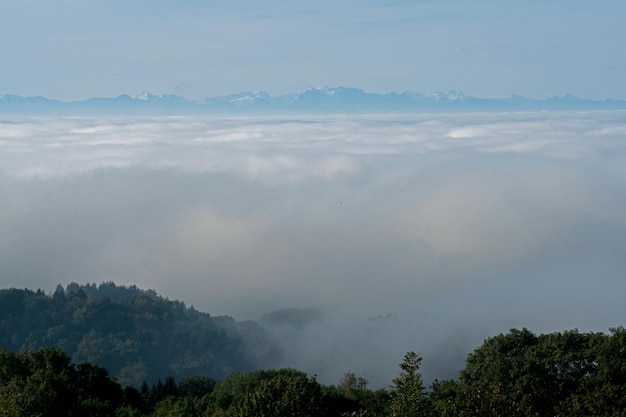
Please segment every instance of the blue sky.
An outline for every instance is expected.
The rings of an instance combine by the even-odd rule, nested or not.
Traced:
[[[40,95],[67,100],[126,93],[135,95],[145,90],[158,94],[175,93],[192,99],[250,90],[265,90],[274,95],[301,91],[313,86],[355,86],[374,92],[410,90],[427,93],[456,89],[479,97],[504,97],[513,93],[539,98],[569,93],[588,98],[626,98],[626,30],[622,20],[626,14],[626,2],[612,0],[584,1],[423,0],[409,1],[357,0],[335,1],[267,1],[233,0],[228,2],[151,0],[122,1],[118,0],[25,0],[18,2],[0,1],[0,53],[3,62],[0,71],[0,94]]]

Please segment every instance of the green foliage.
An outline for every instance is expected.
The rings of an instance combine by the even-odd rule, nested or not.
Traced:
[[[169,375],[180,378],[207,373],[216,378],[222,378],[236,371],[246,371],[256,368],[247,345],[249,325],[241,326],[229,318],[214,317],[187,307],[181,302],[168,300],[158,296],[154,291],[143,291],[133,286],[125,287],[109,282],[97,286],[93,284],[81,285],[72,283],[64,290],[59,285],[52,295],[37,291],[12,289],[0,290],[0,344],[13,351],[32,350],[53,346],[63,348],[76,363],[89,362],[105,367],[123,384],[139,386],[145,380],[152,382]],[[253,333],[255,348],[264,343],[263,333]]]
[[[351,372],[346,372],[339,382],[338,386],[334,387],[325,387],[323,390],[326,407],[336,412],[342,416],[358,416],[379,417],[386,416],[390,404],[391,396],[387,390],[381,389],[373,391],[367,388],[368,382],[365,378],[359,377]]]
[[[104,283],[100,286],[71,284],[65,289],[59,287],[52,295],[28,290],[0,290],[0,343],[8,348],[0,348],[0,417],[115,417],[149,417],[166,416],[211,417],[323,416],[327,417],[498,416],[545,416],[566,417],[609,416],[626,417],[626,330],[622,327],[611,329],[609,334],[572,331],[537,335],[526,329],[514,330],[488,339],[469,355],[458,380],[436,381],[426,391],[420,373],[422,358],[414,352],[408,352],[400,366],[401,370],[389,389],[369,390],[367,380],[350,372],[345,373],[337,385],[323,386],[302,372],[293,369],[259,370],[247,373],[233,372],[253,365],[246,361],[246,340],[239,331],[243,329],[253,335],[255,346],[262,342],[262,333],[254,323],[239,324],[229,317],[214,317],[160,297],[156,293]],[[122,390],[120,382],[134,384]]]
[[[193,398],[189,397],[177,398],[173,397],[169,397],[156,404],[152,417],[198,417],[202,416],[200,407]]]
[[[214,411],[218,409],[226,410],[239,408],[244,397],[248,393],[254,392],[264,381],[281,377],[288,377],[302,374],[301,372],[293,369],[281,369],[277,370],[260,370],[244,374],[233,374],[215,386],[213,390],[208,396]]]
[[[350,399],[359,401],[363,397],[367,390],[367,380],[361,377],[357,377],[354,373],[350,372],[346,372],[343,377],[339,382],[339,387],[344,397]]]
[[[421,364],[422,358],[414,352],[410,351],[405,355],[404,360],[400,365],[402,371],[398,377],[393,380],[393,385],[391,390],[392,398],[390,409],[390,415],[393,417],[415,417],[424,415],[427,411],[427,399],[421,376],[419,369]]]
[[[431,386],[430,392],[428,397],[431,411],[431,415],[441,417],[453,417],[463,415],[463,411],[462,392],[460,384],[454,380],[439,381],[435,380]]]
[[[86,363],[77,367],[72,364],[69,357],[63,352],[53,347],[32,352],[12,353],[6,350],[0,351],[0,415],[14,416],[69,417],[87,415],[97,417],[115,416],[117,408],[123,403],[123,392],[118,384],[109,378],[105,369]]]
[[[482,347],[476,350],[468,356],[465,369],[461,372],[461,381],[465,390],[467,401],[466,406],[470,412],[479,415],[518,415],[531,416],[539,411],[536,407],[542,407],[546,398],[541,376],[543,369],[534,359],[534,349],[538,343],[538,339],[531,331],[523,330],[513,330],[506,336],[502,335],[486,340]]]
[[[178,387],[181,396],[187,396],[196,398],[200,398],[206,395],[211,393],[215,387],[217,383],[215,380],[204,375],[195,375],[182,379],[179,384]]]
[[[0,417],[20,417],[22,414],[22,409],[20,405],[20,400],[21,394],[15,380],[6,381],[0,389]]]
[[[626,387],[624,383],[626,376],[626,340],[623,328],[612,329],[612,335],[597,333],[580,333],[576,330],[537,336],[526,329],[512,330],[506,335],[499,335],[488,340],[468,357],[466,368],[462,371],[460,380],[464,406],[468,415],[495,416],[589,416],[620,415],[626,408]]]
[[[314,378],[307,378],[306,374],[298,372],[285,372],[277,375],[272,378],[263,380],[254,390],[244,394],[242,402],[235,408],[235,417],[280,417],[284,416],[301,417],[314,417],[322,415],[321,400],[321,387]]]

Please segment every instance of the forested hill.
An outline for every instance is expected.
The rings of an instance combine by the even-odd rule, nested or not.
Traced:
[[[254,322],[237,322],[227,317],[214,317],[187,307],[183,303],[162,298],[152,291],[106,283],[99,286],[73,284],[49,294],[39,291],[10,289],[0,291],[0,417],[27,416],[57,417],[66,416],[156,417],[161,416],[256,416],[351,417],[486,416],[556,416],[561,417],[626,416],[626,328],[612,328],[609,333],[580,333],[576,330],[538,335],[526,329],[515,330],[486,339],[480,347],[469,353],[458,378],[433,382],[427,389],[421,378],[421,356],[409,350],[400,366],[400,372],[388,388],[370,390],[366,379],[347,372],[337,385],[322,385],[302,371],[287,369],[246,371],[254,368],[274,352],[263,329]],[[265,317],[266,321],[277,321],[298,327],[315,317],[315,310],[293,313],[286,310]]]
[[[227,316],[215,317],[188,307],[184,303],[163,298],[154,291],[116,285],[110,282],[98,285],[92,284],[85,285],[71,284],[64,288],[59,286],[51,296],[40,290],[14,289],[0,290],[0,345],[13,351],[34,350],[46,347],[58,347],[67,352],[75,363],[90,362],[106,368],[124,385],[138,386],[144,381],[153,382],[165,376],[173,376],[178,379],[193,375],[204,374],[219,379],[236,372],[243,372],[257,369],[260,356],[271,354],[263,328],[255,322],[238,322]]]

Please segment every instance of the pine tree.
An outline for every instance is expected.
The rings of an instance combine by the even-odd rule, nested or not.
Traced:
[[[392,399],[390,410],[391,417],[416,417],[425,415],[427,406],[426,402],[427,398],[424,391],[424,387],[419,369],[422,359],[419,355],[411,351],[404,356],[404,360],[400,365],[402,371],[398,377],[393,380],[393,385],[391,389]]]

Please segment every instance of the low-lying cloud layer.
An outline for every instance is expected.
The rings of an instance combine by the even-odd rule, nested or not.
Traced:
[[[327,312],[326,317],[351,317],[369,330],[351,335],[343,330],[300,339],[312,349],[292,352],[291,359],[321,375],[323,359],[335,355],[354,371],[384,385],[376,366],[394,367],[407,349],[463,356],[486,336],[516,326],[528,326],[541,332],[571,328],[602,330],[622,323],[626,312],[621,295],[626,293],[626,113],[620,112],[489,114],[184,118],[44,118],[0,119],[0,285],[53,290],[57,283],[113,281],[150,288],[208,312],[255,319],[272,310],[289,307],[317,307]],[[397,332],[375,331],[358,320],[396,312]],[[450,368],[425,358],[425,370],[432,377],[450,376]],[[419,327],[406,318],[416,314],[429,318]],[[340,353],[358,345],[362,356]]]

